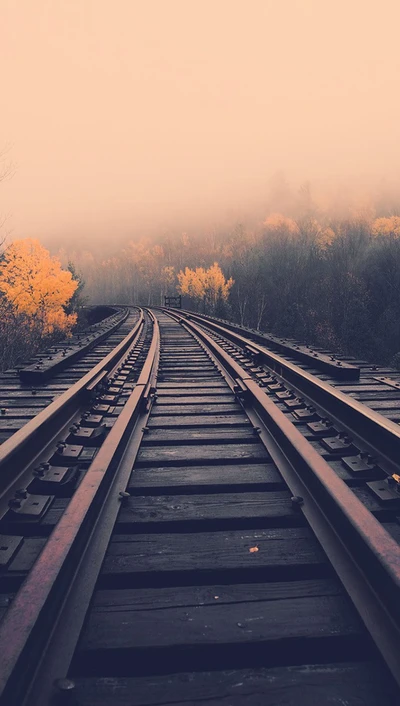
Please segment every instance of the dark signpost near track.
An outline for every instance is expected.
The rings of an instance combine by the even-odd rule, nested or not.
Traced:
[[[182,308],[181,303],[181,295],[177,296],[164,296],[164,303],[165,307],[167,307]]]

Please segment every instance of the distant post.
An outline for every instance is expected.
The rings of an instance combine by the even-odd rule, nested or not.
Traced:
[[[181,303],[181,295],[177,295],[179,296],[164,296],[164,303],[165,307],[172,307],[181,309],[182,308]]]

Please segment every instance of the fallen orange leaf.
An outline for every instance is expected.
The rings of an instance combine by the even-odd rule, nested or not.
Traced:
[[[249,550],[250,553],[254,553],[259,551],[259,550],[258,546],[253,546],[255,547],[250,547]]]

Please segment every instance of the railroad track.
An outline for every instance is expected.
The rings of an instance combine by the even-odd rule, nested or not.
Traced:
[[[367,484],[377,481],[395,494],[397,425],[368,409],[368,438],[359,426],[348,450],[366,452],[354,442],[379,446],[379,460],[368,460],[367,476],[344,462],[352,456],[321,444],[321,439],[336,439],[336,434],[315,435],[307,425],[319,423],[332,432],[341,413],[338,439],[349,438],[348,424],[360,424],[361,405],[345,394],[329,412],[332,424],[297,414],[311,406],[307,400],[291,407],[283,403],[297,398],[298,386],[307,384],[307,397],[320,390],[315,415],[341,392],[292,362],[286,368],[276,352],[261,353],[254,341],[242,341],[212,324],[176,313],[144,311],[118,361],[105,372],[114,379],[92,399],[100,373],[80,389],[79,404],[57,401],[42,412],[41,432],[21,446],[15,442],[13,455],[0,457],[3,497],[10,503],[10,489],[25,481],[0,519],[3,570],[0,576],[0,600],[4,613],[0,628],[0,654],[4,655],[0,683],[1,705],[40,706],[65,703],[87,706],[225,703],[239,706],[252,704],[393,706],[399,702],[400,665],[399,610],[400,560],[397,495],[386,505]],[[51,493],[48,477],[56,462],[80,474],[65,492]],[[32,514],[34,503],[42,503],[40,513]],[[342,412],[351,408],[358,421]],[[57,402],[60,411],[48,421]],[[79,416],[80,426],[70,424]]]
[[[5,441],[86,374],[123,340],[138,319],[138,310],[125,307],[118,307],[105,319],[64,341],[59,342],[47,350],[36,355],[33,360],[17,369],[10,370],[0,373],[0,444]]]

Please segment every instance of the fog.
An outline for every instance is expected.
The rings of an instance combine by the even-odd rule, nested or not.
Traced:
[[[114,0],[0,0],[0,35],[1,77],[0,147],[7,145],[16,170],[14,176],[0,185],[0,213],[8,214],[12,237],[38,237],[46,242],[68,239],[90,248],[103,241],[176,228],[183,229],[262,213],[272,174],[280,170],[293,185],[309,180],[321,191],[351,184],[358,192],[383,182],[397,185],[400,172],[400,52],[398,34],[400,7],[398,0]]]

